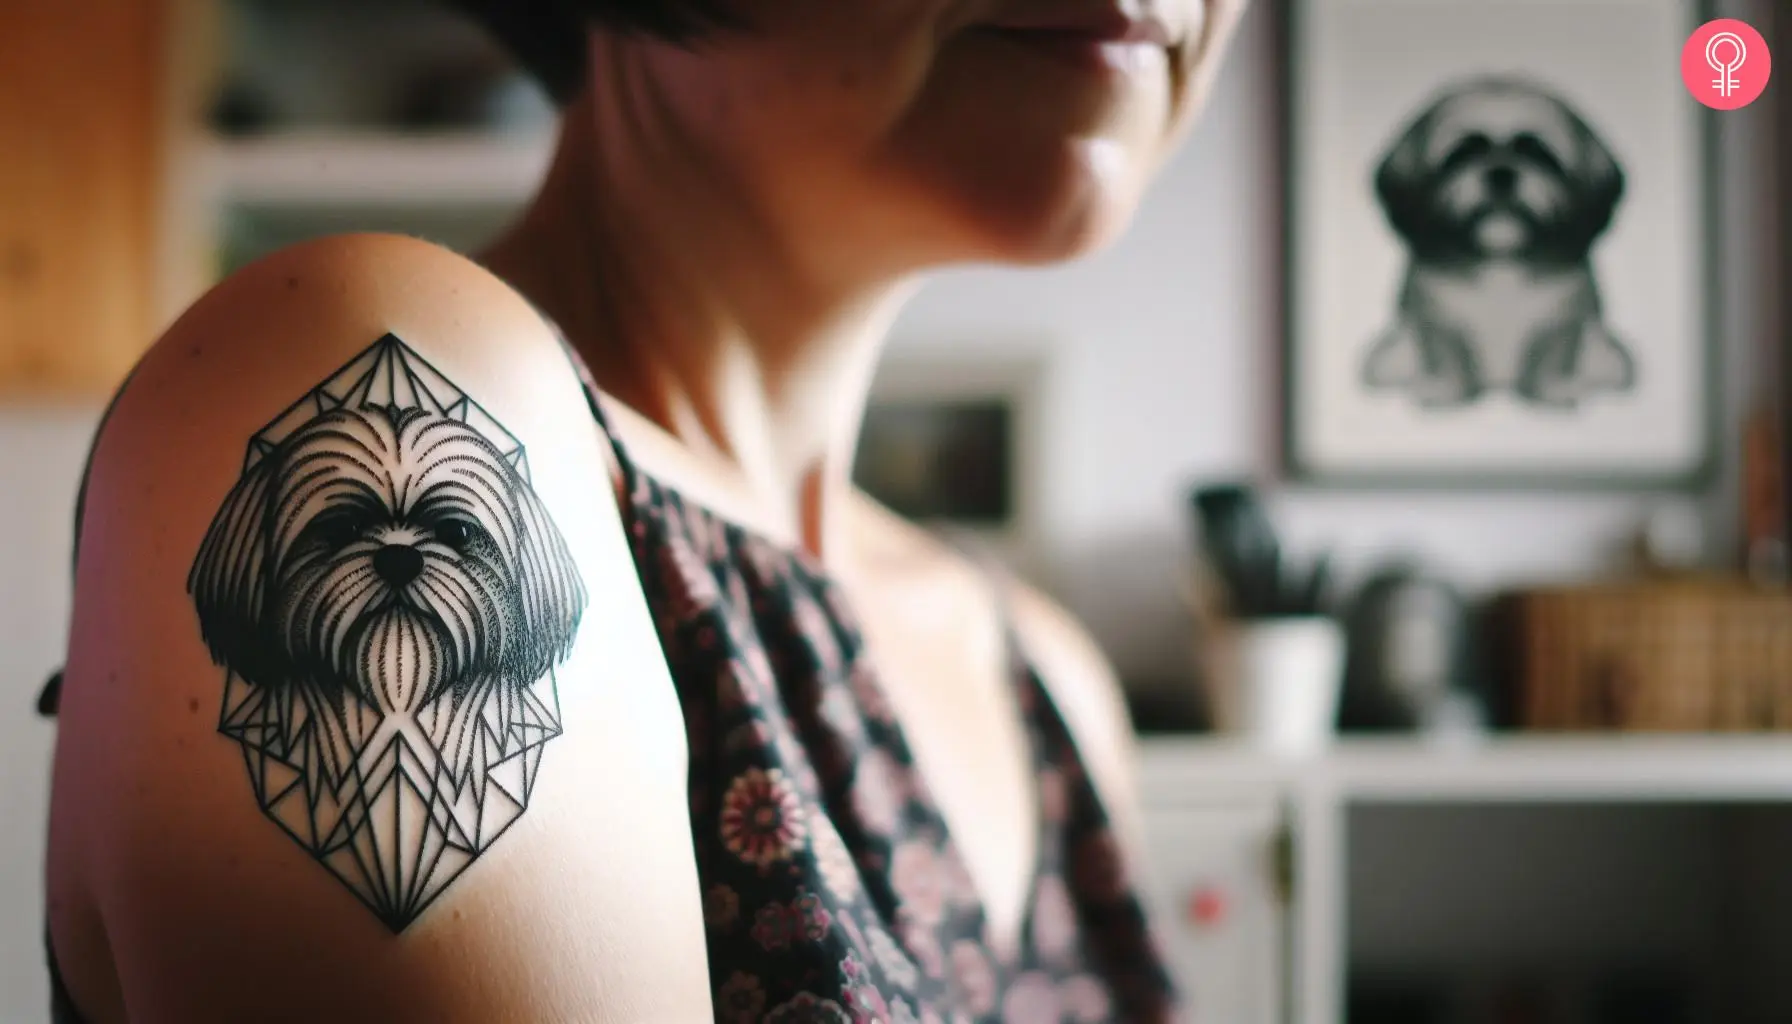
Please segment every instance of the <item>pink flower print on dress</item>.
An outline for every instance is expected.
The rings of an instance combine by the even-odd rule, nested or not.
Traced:
[[[829,892],[842,902],[849,901],[858,895],[862,886],[859,871],[851,854],[833,824],[825,818],[817,818],[810,834],[811,849],[815,856],[818,870]]]
[[[939,858],[942,889],[949,904],[962,909],[975,909],[981,905],[981,896],[976,883],[962,857],[945,850]]]
[[[724,753],[733,754],[762,749],[772,744],[773,736],[771,727],[761,719],[753,718],[733,728],[723,739],[722,748]]]
[[[896,833],[901,822],[907,787],[904,770],[886,750],[874,749],[865,753],[859,760],[852,784],[850,799],[854,810],[868,831],[878,838],[888,838]]]
[[[842,664],[842,653],[834,637],[833,629],[820,605],[806,594],[794,591],[791,597],[791,613],[796,627],[808,641],[819,666],[821,678],[825,680],[839,678]]]
[[[757,1024],[766,1002],[765,992],[757,977],[737,970],[716,992],[714,1012],[717,1020],[729,1024]]]
[[[962,939],[952,945],[949,958],[951,975],[955,988],[967,1011],[981,1018],[994,1010],[997,996],[997,980],[994,968],[987,955],[977,943]]]
[[[728,930],[739,920],[740,901],[737,893],[727,885],[718,884],[710,887],[704,894],[703,909],[706,926],[714,930]]]
[[[855,1024],[887,1024],[890,1014],[887,1003],[872,981],[863,963],[850,953],[841,962],[842,989],[845,1005]]]
[[[806,835],[803,805],[782,772],[775,768],[768,771],[751,768],[734,778],[725,795],[720,816],[721,838],[726,848],[737,857],[764,870],[774,863],[787,860],[802,846]]]
[[[867,719],[886,726],[893,725],[896,721],[893,709],[879,679],[863,660],[853,667],[849,682]]]
[[[819,703],[818,713],[823,722],[842,738],[844,742],[855,749],[864,746],[867,742],[863,713],[856,702],[852,690],[843,684],[835,683],[826,687]]]
[[[769,952],[775,952],[788,948],[796,940],[799,921],[785,904],[772,903],[761,907],[756,913],[750,935],[761,948]]]
[[[1055,875],[1044,875],[1039,880],[1034,896],[1032,928],[1035,946],[1040,957],[1049,961],[1056,961],[1072,953],[1076,944],[1078,924],[1073,899],[1062,878]]]
[[[813,893],[805,893],[788,906],[793,919],[795,932],[804,941],[819,942],[825,938],[830,928],[832,916],[819,896]]]
[[[852,1018],[840,1004],[832,1000],[825,999],[809,992],[803,992],[774,1008],[764,1019],[763,1024],[853,1024]]]
[[[1003,997],[1002,1016],[1004,1024],[1059,1024],[1062,1018],[1057,986],[1049,975],[1036,971],[1026,973],[1015,979]]]
[[[1112,1017],[1112,1001],[1107,990],[1100,981],[1086,974],[1078,974],[1061,983],[1059,995],[1063,1012],[1070,1024],[1100,1024]]]
[[[934,927],[921,922],[904,908],[899,908],[894,928],[904,947],[913,957],[916,964],[927,977],[937,979],[945,977],[946,968],[944,951]]]
[[[661,578],[667,585],[666,600],[670,614],[676,623],[681,624],[691,621],[719,603],[721,594],[710,566],[685,544],[669,543],[660,549]]]
[[[930,927],[938,924],[944,917],[945,901],[938,856],[929,842],[922,840],[908,840],[897,845],[893,853],[890,874],[891,883],[905,911],[921,923]]]
[[[898,944],[892,934],[884,928],[874,927],[868,937],[867,945],[876,964],[893,984],[905,989],[913,989],[919,982],[919,971],[914,962]]]

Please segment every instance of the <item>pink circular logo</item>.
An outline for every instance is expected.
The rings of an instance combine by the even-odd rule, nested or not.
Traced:
[[[1686,42],[1681,54],[1681,71],[1686,88],[1700,103],[1717,110],[1735,110],[1751,104],[1765,89],[1771,73],[1771,57],[1766,42],[1760,33],[1744,22],[1733,19],[1717,19],[1700,26]]]

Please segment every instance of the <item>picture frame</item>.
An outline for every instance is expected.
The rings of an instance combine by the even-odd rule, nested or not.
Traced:
[[[1706,0],[1290,0],[1279,23],[1286,208],[1281,382],[1283,464],[1294,481],[1330,487],[1694,489],[1709,483],[1717,463],[1719,363],[1716,150],[1711,114],[1686,93],[1678,73],[1681,46],[1711,10]]]
[[[863,418],[853,465],[854,484],[905,518],[948,533],[1022,570],[1031,566],[1035,556],[1039,482],[1038,421],[1045,371],[1043,360],[1025,355],[910,352],[890,354],[879,364]]]

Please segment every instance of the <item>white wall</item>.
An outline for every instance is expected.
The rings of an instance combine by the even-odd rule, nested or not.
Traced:
[[[970,343],[1042,347],[1051,362],[1045,397],[1040,523],[1055,586],[1092,627],[1127,676],[1152,680],[1183,675],[1185,659],[1175,579],[1187,545],[1180,498],[1191,481],[1224,476],[1264,476],[1274,465],[1277,239],[1273,120],[1265,106],[1274,75],[1268,3],[1256,6],[1204,121],[1121,245],[1087,264],[1055,272],[953,274],[922,295],[898,327],[898,352]],[[0,682],[0,748],[6,760],[0,792],[0,1022],[42,1020],[45,990],[40,963],[39,861],[51,729],[30,712],[38,683],[60,659],[67,612],[68,523],[79,463],[98,408],[0,408]],[[1280,494],[1276,507],[1298,545],[1338,544],[1350,565],[1362,566],[1394,550],[1415,550],[1472,587],[1594,570],[1654,499],[1637,496]],[[1758,337],[1763,325],[1752,309],[1769,268],[1757,263],[1731,281],[1731,337]],[[1726,185],[1732,224],[1754,219],[1755,176],[1738,171]],[[1727,119],[1730,156],[1749,152],[1752,111]],[[1722,490],[1698,502],[1727,510]]]
[[[42,903],[40,873],[53,726],[35,714],[34,703],[40,685],[61,659],[69,607],[70,517],[87,442],[99,415],[98,407],[11,406],[0,409],[0,1022],[39,1021],[47,1017],[47,991],[41,953]]]

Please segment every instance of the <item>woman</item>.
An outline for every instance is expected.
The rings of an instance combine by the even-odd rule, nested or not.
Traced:
[[[197,303],[143,360],[100,433],[88,478],[55,776],[48,873],[50,950],[65,1019],[202,1021],[1166,1020],[1174,1003],[1130,879],[1136,853],[1126,719],[1108,671],[1079,631],[1039,596],[994,577],[852,490],[846,469],[883,333],[920,271],[961,261],[1052,262],[1083,254],[1114,235],[1199,102],[1240,5],[1222,0],[801,0],[720,8],[695,0],[474,3],[564,103],[557,158],[529,211],[477,264],[413,240],[356,235],[297,246],[240,271]]]

